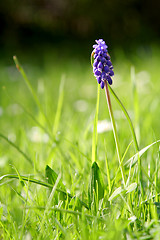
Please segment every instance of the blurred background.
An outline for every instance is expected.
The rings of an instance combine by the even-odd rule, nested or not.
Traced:
[[[142,45],[147,46],[158,41],[160,36],[160,21],[159,16],[160,6],[160,2],[155,0],[151,1],[147,0],[103,0],[99,1],[91,0],[18,0],[7,0],[5,1],[0,1],[0,55],[4,60],[4,56],[11,56],[20,50],[27,53],[33,50],[35,54],[42,53],[48,47],[56,47],[65,52],[64,49],[67,47],[76,54],[82,54],[87,57],[93,43],[94,43],[94,39],[103,38],[105,39],[110,48],[117,47],[123,48],[127,51],[134,51],[133,47]],[[76,51],[78,47],[80,51]]]
[[[15,110],[17,106],[11,104],[16,102],[21,103],[36,115],[40,122],[43,122],[35,104],[20,74],[17,70],[13,61],[13,55],[17,56],[25,71],[43,106],[44,110],[49,117],[53,125],[59,97],[59,88],[64,79],[64,98],[62,111],[63,117],[59,128],[64,135],[67,128],[69,133],[75,132],[75,137],[79,142],[79,135],[76,131],[85,132],[93,118],[95,109],[97,85],[90,62],[90,56],[95,39],[103,38],[106,42],[113,63],[115,74],[113,81],[113,87],[126,107],[131,112],[131,116],[137,129],[141,129],[143,136],[150,131],[152,136],[156,136],[156,140],[159,133],[159,120],[160,110],[159,105],[160,101],[159,97],[160,77],[160,50],[159,46],[160,34],[160,1],[138,0],[63,0],[0,0],[0,86],[5,86],[11,99],[8,98],[6,93],[0,87],[0,105],[1,109],[0,116],[0,124],[6,136],[13,131],[13,136],[17,135],[13,122],[13,120],[19,132],[19,126],[23,124],[22,135],[25,127],[29,128],[29,124],[27,120],[22,121],[22,116],[20,111]],[[108,113],[106,105],[105,97],[102,90],[101,95],[102,99],[100,107],[100,120],[106,119]],[[121,126],[121,130],[126,128],[124,119],[118,111],[117,116],[118,121],[122,121]],[[119,111],[117,104],[113,101],[113,107]],[[152,141],[147,140],[147,142],[142,144],[144,146]],[[140,130],[136,130],[140,138],[141,133]],[[9,108],[7,116],[7,110],[10,105],[14,108]],[[10,118],[7,122],[5,117]],[[30,122],[31,128],[34,123]],[[78,126],[82,126],[79,130],[78,131]]]

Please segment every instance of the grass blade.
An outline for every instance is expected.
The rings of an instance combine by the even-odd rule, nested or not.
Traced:
[[[60,120],[62,108],[64,96],[64,81],[63,77],[60,84],[59,93],[59,97],[57,107],[57,109],[54,122],[53,130],[53,134],[55,137],[56,132],[57,132]]]
[[[0,137],[4,139],[6,141],[20,153],[33,167],[33,163],[31,159],[17,146],[5,136],[1,133],[0,132]]]
[[[29,177],[31,176],[25,176],[21,175],[21,179],[24,181],[28,181],[32,183],[33,183],[49,188],[53,188],[54,185],[43,181],[32,178]],[[15,174],[6,174],[8,175],[4,175],[0,177],[0,181],[6,178],[13,179],[19,179],[19,176]],[[76,196],[72,196],[71,194],[64,191],[58,188],[56,188],[56,191],[62,193],[67,197],[68,196],[70,198],[77,198]],[[79,201],[81,204],[83,206],[88,209],[89,209],[87,204],[79,199]]]
[[[94,121],[93,133],[92,140],[92,163],[96,162],[97,158],[97,138],[98,140],[97,133],[97,126],[98,120],[99,106],[100,90],[100,85],[98,84],[97,94],[97,98],[96,111]]]
[[[126,186],[126,190],[127,192],[125,193],[129,193],[133,191],[137,188],[137,183],[135,182],[131,184],[127,187]]]
[[[139,105],[138,92],[135,73],[135,69],[132,65],[131,70],[131,74],[132,88],[133,94],[134,110],[134,114],[135,130],[138,140],[140,139],[140,135],[139,122]]]
[[[127,120],[129,124],[133,139],[135,145],[136,151],[139,151],[138,143],[137,140],[133,125],[130,117],[122,102],[121,101],[113,90],[109,84],[108,85],[109,89],[112,94],[117,102],[120,106],[123,112],[126,117]]]
[[[106,164],[107,176],[108,183],[109,193],[110,196],[111,190],[111,183],[110,174],[108,160],[107,155],[106,151],[107,153],[106,148],[106,143],[104,147],[105,147],[105,158],[106,162],[105,160]]]
[[[126,165],[129,167],[129,166],[132,161],[132,166],[138,161],[138,157],[140,157],[151,147],[155,144],[159,142],[160,142],[160,140],[159,140],[155,142],[154,142],[151,144],[142,149],[128,160],[125,164]]]
[[[27,86],[32,95],[33,98],[35,102],[39,108],[50,128],[51,130],[51,125],[49,121],[49,120],[44,112],[44,111],[40,102],[35,91],[34,90],[25,72],[21,65],[20,65],[18,60],[16,56],[13,56],[13,59],[15,63],[17,68],[21,74],[23,78],[24,79]]]
[[[111,201],[115,198],[121,193],[125,190],[121,188],[123,187],[120,187],[116,189],[109,198],[108,201]]]
[[[67,214],[69,214],[77,216],[82,216],[83,214],[82,212],[71,210],[58,208],[56,207],[51,207],[48,209],[56,212],[59,212]],[[106,222],[106,220],[105,219],[101,217],[97,217],[92,215],[86,214],[84,214],[85,217],[89,219],[93,219],[93,220],[95,219],[102,222]],[[40,209],[45,209],[45,207],[43,206],[25,206],[26,209],[37,209],[42,210]]]
[[[44,227],[45,222],[49,211],[49,209],[51,206],[52,200],[53,198],[57,187],[60,179],[62,177],[59,175],[56,180],[55,184],[54,184],[51,192],[46,205],[42,220],[40,226],[41,226],[39,239],[41,239],[41,236],[44,235],[45,230]]]
[[[121,154],[119,141],[118,136],[117,130],[116,126],[113,112],[111,102],[110,96],[108,88],[109,84],[108,85],[107,81],[104,81],[104,85],[105,91],[108,107],[110,117],[112,124],[112,128],[114,136],[115,143],[117,152],[118,159],[121,172],[122,179],[124,187],[125,187],[126,179],[124,168],[121,160],[122,160]]]

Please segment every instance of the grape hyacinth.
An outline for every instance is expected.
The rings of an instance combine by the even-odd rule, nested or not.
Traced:
[[[93,72],[96,78],[98,83],[100,84],[102,89],[104,88],[104,81],[106,80],[111,86],[112,82],[112,78],[110,78],[114,75],[112,63],[109,56],[107,48],[109,48],[108,47],[103,39],[98,39],[100,40],[96,40],[96,43],[98,44],[93,45],[94,51],[93,49],[92,56],[94,55]]]

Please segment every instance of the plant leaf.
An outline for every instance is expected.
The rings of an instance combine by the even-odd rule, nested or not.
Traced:
[[[95,161],[92,165],[91,169],[90,184],[89,182],[88,192],[88,196],[89,208],[91,208],[91,204],[94,202],[95,198],[96,195],[97,197],[98,203],[104,196],[104,185],[102,176],[99,168],[97,163]]]
[[[58,177],[57,173],[47,165],[45,171],[45,173],[48,183],[52,184],[54,186]],[[61,189],[62,190],[65,192],[66,192],[65,186],[64,185],[61,179],[60,179],[58,183],[57,188]],[[60,196],[60,200],[65,201],[66,199],[66,194],[65,194],[61,192],[59,196]]]
[[[121,188],[123,187],[118,187],[120,188],[117,188],[109,198],[108,200],[110,201],[114,199],[116,197],[123,191],[125,190]]]
[[[133,191],[137,188],[137,183],[135,182],[131,184],[126,188],[126,190],[127,192],[125,193],[129,193]]]
[[[48,183],[52,184],[53,185],[54,185],[58,177],[57,173],[47,165],[46,164],[45,174],[48,181]],[[66,191],[65,185],[63,183],[61,179],[60,180],[57,186],[58,188],[64,190],[62,191]]]
[[[151,144],[142,149],[128,160],[125,164],[125,166],[126,164],[128,168],[130,165],[131,162],[131,167],[136,163],[138,159],[138,154],[140,158],[150,147],[159,142],[160,142],[160,140],[159,140],[155,142],[154,142]]]

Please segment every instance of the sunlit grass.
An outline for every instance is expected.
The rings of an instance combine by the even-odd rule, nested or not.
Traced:
[[[88,59],[66,59],[57,61],[50,55],[46,55],[43,66],[39,67],[21,62],[33,89],[39,101],[38,105],[15,66],[0,66],[0,131],[1,135],[0,142],[0,176],[12,174],[5,178],[1,179],[0,210],[1,221],[0,226],[0,235],[2,239],[132,239],[136,238],[143,239],[157,239],[159,232],[159,149],[158,142],[141,156],[144,193],[143,199],[139,199],[139,194],[136,190],[136,164],[131,168],[124,165],[126,175],[128,179],[128,188],[123,189],[112,130],[101,125],[102,130],[98,134],[98,141],[92,137],[94,126],[100,122],[94,123],[97,98],[97,85]],[[128,60],[125,55],[115,50],[114,55],[115,76],[113,82],[113,88],[127,109],[133,122],[138,139],[140,150],[160,139],[159,124],[159,79],[160,73],[158,55],[159,50],[154,48],[149,53],[142,51],[137,52]],[[111,95],[112,105],[117,127],[122,156],[125,152],[123,163],[127,162],[136,152],[127,120],[113,96]],[[90,209],[86,208],[84,204],[88,205],[88,188],[90,180],[92,162],[94,154],[102,175],[104,184],[104,199],[97,200],[98,196],[93,197],[94,201]],[[100,91],[98,120],[106,120],[110,122],[104,91]],[[57,181],[51,183],[45,178],[51,175],[58,176]],[[45,173],[46,165],[50,166],[54,172]],[[56,191],[56,187],[65,192],[65,197]]]

